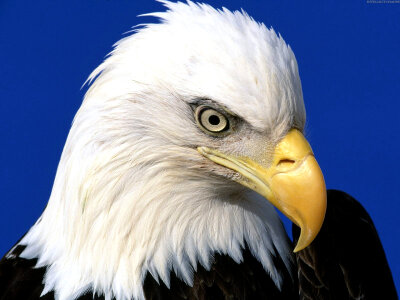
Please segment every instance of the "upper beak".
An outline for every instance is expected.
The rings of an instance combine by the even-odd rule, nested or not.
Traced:
[[[267,199],[292,221],[301,228],[301,233],[294,252],[300,251],[309,245],[314,239],[322,226],[325,215],[326,207],[326,189],[324,179],[320,168],[314,156],[311,148],[301,132],[293,128],[278,144],[275,149],[271,166],[265,168],[255,161],[247,157],[238,157],[225,154],[213,149],[205,147],[199,147],[198,151],[203,155],[216,163],[224,166],[236,171],[242,175],[238,182],[245,186],[250,188],[263,196]]]

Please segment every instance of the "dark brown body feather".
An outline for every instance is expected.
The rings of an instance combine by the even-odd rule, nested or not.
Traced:
[[[339,191],[328,190],[328,208],[323,226],[317,237],[310,246],[296,254],[298,273],[300,299],[346,300],[351,299],[398,299],[390,269],[378,235],[372,220],[362,205],[349,195]],[[299,229],[293,225],[294,242],[299,237]]]
[[[213,299],[233,299],[237,300],[252,299],[342,299],[397,299],[397,295],[384,252],[372,221],[360,204],[348,195],[337,191],[328,191],[328,209],[324,226],[316,239],[309,247],[297,254],[292,276],[286,270],[280,258],[275,258],[275,266],[282,272],[283,282],[282,290],[278,289],[260,264],[247,249],[243,250],[243,262],[239,265],[227,256],[216,254],[214,263],[209,271],[200,266],[194,275],[194,283],[192,287],[185,284],[172,273],[169,289],[163,283],[159,283],[148,274],[144,283],[145,297],[149,300],[182,299]],[[34,268],[36,261],[23,259],[18,257],[23,250],[24,246],[18,246],[0,261],[0,300],[39,299],[49,300],[54,298],[53,291],[40,298],[43,287],[42,283],[46,268]],[[101,296],[95,296],[90,291],[78,299],[105,299]],[[294,228],[294,238],[298,238],[298,230]]]

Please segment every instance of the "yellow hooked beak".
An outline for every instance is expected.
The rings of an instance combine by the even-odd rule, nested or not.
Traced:
[[[314,239],[322,226],[325,215],[326,207],[326,189],[323,175],[310,146],[301,132],[293,128],[277,145],[274,152],[272,165],[267,168],[263,167],[258,163],[247,157],[234,157],[206,147],[198,147],[198,151],[203,155],[216,163],[236,171],[242,175],[238,182],[247,187],[259,193],[267,199],[293,222],[301,228],[301,233],[294,252],[300,251],[309,245]]]

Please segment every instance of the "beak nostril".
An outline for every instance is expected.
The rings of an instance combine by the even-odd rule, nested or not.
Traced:
[[[291,165],[295,163],[295,161],[291,159],[281,159],[278,163],[277,165],[279,166],[286,165]]]

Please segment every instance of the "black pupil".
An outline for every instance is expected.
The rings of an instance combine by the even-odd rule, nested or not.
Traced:
[[[220,118],[216,115],[211,115],[208,120],[210,124],[215,126],[219,124],[220,122]]]

